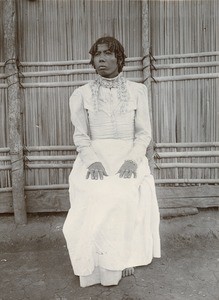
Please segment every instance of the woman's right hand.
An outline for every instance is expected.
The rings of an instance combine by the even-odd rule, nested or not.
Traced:
[[[101,162],[96,162],[92,164],[88,167],[88,173],[87,171],[86,179],[89,179],[90,176],[92,180],[96,180],[100,179],[103,180],[103,176],[108,176],[108,174],[107,174],[105,169]]]

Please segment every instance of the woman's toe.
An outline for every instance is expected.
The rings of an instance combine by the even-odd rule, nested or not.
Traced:
[[[134,268],[133,267],[131,268],[127,268],[122,271],[122,276],[125,277],[130,276],[134,274]]]

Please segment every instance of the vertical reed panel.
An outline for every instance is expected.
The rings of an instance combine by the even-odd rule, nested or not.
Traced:
[[[219,105],[218,90],[219,79],[197,79],[172,82],[160,82],[152,84],[152,92],[154,139],[157,143],[164,142],[198,142],[219,141],[219,124],[218,109]],[[161,55],[193,53],[219,51],[218,34],[219,23],[218,19],[219,11],[219,2],[216,0],[197,0],[189,1],[185,0],[175,1],[162,0],[160,1],[150,1],[151,17],[151,42],[153,55]],[[219,171],[212,169],[212,171],[200,169],[180,169],[174,174],[173,170],[168,171],[166,170],[156,171],[157,178],[214,178]],[[178,69],[161,69],[157,71],[153,71],[153,77],[189,74],[204,74],[218,72],[218,67],[182,68]],[[213,62],[218,61],[218,57],[210,56],[200,57],[158,60],[155,64],[160,64],[194,62]],[[216,162],[217,158],[199,158],[187,159],[183,158],[181,159],[173,159],[164,161],[198,162],[209,163]]]
[[[99,37],[103,35],[114,35],[123,43],[128,57],[141,56],[141,0],[106,0],[102,1],[94,0],[83,1],[79,0],[43,0],[33,1],[19,0],[18,4],[19,48],[19,57],[21,61],[62,61],[89,58],[88,51],[92,43]],[[152,83],[152,93],[153,133],[155,142],[172,142],[219,141],[218,109],[219,79],[198,79],[194,80]],[[194,53],[219,50],[219,39],[218,35],[219,21],[219,1],[215,0],[188,0],[173,1],[162,0],[158,1],[149,1],[151,24],[151,41],[153,55]],[[72,128],[69,115],[68,100],[70,95],[76,87],[65,87],[41,88],[31,87],[24,90],[25,108],[25,130],[24,145],[72,145]],[[27,170],[27,184],[66,183],[69,171]],[[159,171],[158,178],[182,178],[186,174],[192,178],[213,177],[218,174],[218,170],[211,170],[211,174],[202,170],[196,170],[186,171],[181,169],[178,173],[174,170],[165,170]],[[208,73],[218,72],[218,67],[163,69],[153,72],[153,76],[165,76]],[[68,76],[55,76],[35,77],[34,82],[80,81],[92,79],[94,74],[76,74]],[[7,127],[4,112],[8,108],[4,88],[0,92],[0,107],[1,125],[4,129],[0,136],[0,147],[7,146]],[[60,70],[79,68],[87,68],[85,64],[66,66],[27,66],[22,68],[23,72],[27,71]],[[159,60],[155,63],[174,63],[218,61],[218,57],[201,57]],[[127,73],[131,77],[141,77],[141,70]],[[0,25],[0,60],[3,48],[3,42]],[[207,158],[196,158],[189,161],[206,162]],[[25,78],[24,82],[31,82],[33,78]],[[2,11],[0,2],[0,24]],[[10,185],[10,179],[3,182]],[[45,150],[42,154],[49,155]],[[178,160],[168,159],[172,162]],[[0,78],[0,83],[5,82]]]
[[[92,43],[101,36],[106,35],[113,35],[121,41],[125,49],[128,56],[136,57],[141,55],[141,0],[107,0],[103,1],[59,0],[45,0],[31,1],[22,0],[18,2],[19,10],[19,18],[18,23],[19,29],[19,56],[21,61],[59,61],[89,59],[88,51]],[[26,88],[24,93],[25,105],[25,145],[70,145],[73,143],[72,136],[73,131],[71,126],[68,102],[70,95],[76,87],[30,88]],[[26,185],[61,183],[66,183],[68,176],[70,170],[26,170]],[[44,82],[71,81],[75,82],[94,78],[94,74],[75,74],[68,76],[49,76],[34,78],[35,82]],[[59,66],[55,67],[41,66],[33,67],[35,66],[23,67],[23,71],[38,71],[60,69],[88,68],[84,64],[75,66]],[[141,71],[134,71],[129,73],[129,76],[142,76]],[[33,78],[25,78],[25,82],[31,82]],[[44,151],[42,154],[49,155],[52,153]],[[30,48],[25,46],[30,44]]]

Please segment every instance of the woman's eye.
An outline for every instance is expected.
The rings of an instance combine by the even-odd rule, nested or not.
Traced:
[[[111,55],[113,53],[111,51],[107,51],[105,52],[107,55]]]
[[[99,54],[99,52],[97,52],[93,55],[96,56],[100,55]]]

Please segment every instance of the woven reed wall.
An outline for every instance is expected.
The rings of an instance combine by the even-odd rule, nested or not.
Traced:
[[[141,55],[141,1],[137,0],[91,0],[40,0],[34,1],[23,0],[18,1],[19,17],[19,45],[20,59],[23,61],[59,61],[77,59],[89,59],[88,50],[94,41],[99,37],[103,35],[112,35],[119,39],[123,44],[129,57]]]
[[[19,58],[22,63],[21,70],[24,75],[20,80],[23,85],[24,111],[24,144],[27,148],[31,146],[62,145],[72,145],[72,128],[69,115],[68,100],[70,95],[76,87],[94,77],[92,69],[88,64],[88,50],[90,46],[100,35],[113,35],[123,43],[128,57],[137,57],[136,61],[128,61],[125,76],[142,82],[141,41],[141,1],[129,0],[90,1],[74,0],[42,0],[34,1],[22,0],[17,2],[18,8],[18,22]],[[152,106],[154,139],[155,143],[186,142],[212,142],[219,141],[218,132],[218,78],[212,78],[177,80],[171,78],[167,82],[165,77],[189,75],[218,73],[218,66],[197,67],[174,67],[173,64],[197,62],[212,63],[218,62],[218,54],[201,57],[175,58],[162,57],[161,55],[207,52],[218,51],[218,37],[217,33],[219,4],[217,0],[181,1],[150,1],[151,29],[151,37],[152,53],[156,59],[153,63],[158,69],[151,73],[158,83],[152,83]],[[73,160],[64,160],[67,168],[43,169],[43,165],[49,162],[41,161],[42,168],[36,169],[26,169],[26,185],[66,184]],[[158,180],[181,179],[185,178],[198,180],[209,179],[214,181],[218,176],[217,168],[171,168],[155,169],[155,176]],[[5,88],[1,88],[0,111],[1,120],[0,147],[7,147],[7,105]],[[218,163],[218,157],[163,158],[155,160],[158,166],[164,163]],[[171,147],[158,147],[157,152],[200,151],[217,151],[219,147],[188,147],[179,148]],[[74,151],[67,150],[37,151],[25,152],[27,156],[38,156],[75,155]],[[0,171],[0,187],[10,187],[10,171]],[[51,164],[64,163],[60,160],[50,160]],[[3,49],[0,45],[0,57],[3,62]],[[5,80],[0,78],[0,84],[5,85]],[[39,161],[33,161],[32,165],[39,164]],[[4,160],[3,164],[11,164]],[[2,18],[0,9],[0,23]],[[26,164],[31,166],[27,159]],[[4,156],[9,155],[5,151]],[[173,66],[167,68],[169,64]]]
[[[42,0],[34,1],[22,0],[17,2],[18,20],[19,59],[21,63],[20,71],[25,75],[21,80],[22,85],[26,88],[22,90],[24,102],[24,146],[61,145],[73,145],[73,129],[70,120],[69,107],[68,103],[69,97],[75,88],[96,76],[90,64],[88,51],[94,41],[99,37],[105,35],[113,35],[123,43],[127,56],[132,57],[141,57],[141,1],[125,0],[96,1],[66,0]],[[32,169],[26,168],[26,185],[41,185],[66,183],[71,167],[56,169]],[[125,76],[142,80],[142,64],[140,60],[133,62],[127,62],[127,66],[139,66],[138,70],[125,72]],[[24,153],[28,155],[60,155],[75,154],[71,151],[33,151]],[[1,187],[10,187],[10,182],[5,180],[10,171],[1,171],[5,182],[1,182]],[[0,134],[1,138],[4,142],[0,147],[7,146],[6,136]],[[5,111],[7,100],[4,96],[3,105]],[[6,133],[6,120],[4,116],[4,131]],[[72,167],[72,161],[65,162]],[[40,65],[33,62],[42,62]]]
[[[152,103],[154,140],[158,143],[177,143],[206,142],[206,146],[198,147],[161,147],[157,149],[161,157],[163,152],[185,152],[190,152],[189,157],[168,158],[156,159],[157,165],[161,167],[166,163],[173,164],[171,168],[156,169],[156,178],[167,182],[172,178],[179,182],[186,180],[193,182],[204,179],[218,180],[218,156],[212,157],[211,154],[219,150],[216,146],[211,147],[207,142],[219,142],[219,37],[218,33],[219,23],[219,0],[203,0],[193,1],[181,0],[179,1],[150,1],[151,31],[151,41],[152,53],[155,58],[152,62],[156,69],[151,72],[156,81],[152,81]],[[193,167],[179,168],[180,163],[197,164]],[[201,156],[206,150],[209,154],[208,158]],[[198,156],[192,157],[196,151],[200,152]],[[212,167],[215,162],[216,168]],[[205,167],[200,165],[206,163]],[[173,167],[178,164],[177,169]]]

